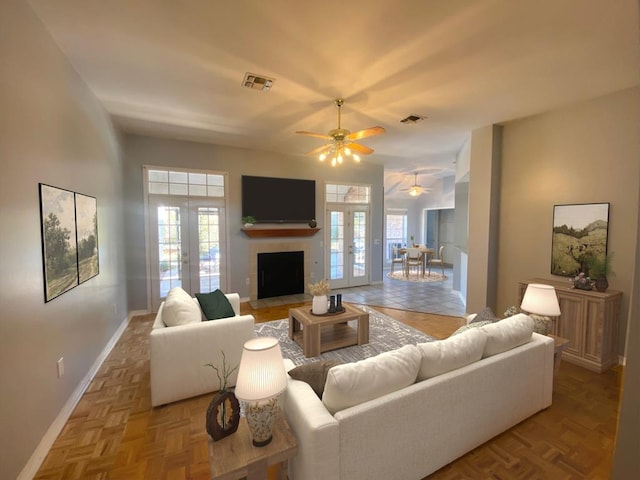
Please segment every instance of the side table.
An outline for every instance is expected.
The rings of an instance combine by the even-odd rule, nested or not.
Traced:
[[[563,351],[565,350],[570,343],[570,340],[560,337],[553,335],[549,335],[554,341],[554,378],[558,373],[559,369]]]
[[[287,479],[288,459],[297,454],[297,442],[289,427],[284,415],[281,410],[275,422],[272,442],[263,447],[254,447],[245,417],[241,417],[238,429],[235,433],[215,442],[209,437],[209,449],[211,480],[237,480],[245,477],[249,480],[267,480],[267,466],[279,464],[278,479],[283,480]]]

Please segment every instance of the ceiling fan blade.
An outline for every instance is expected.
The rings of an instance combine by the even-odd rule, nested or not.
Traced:
[[[357,153],[361,154],[366,155],[370,154],[374,152],[374,150],[368,147],[355,143],[349,143],[344,146]]]
[[[349,134],[347,137],[348,140],[357,140],[368,137],[383,134],[386,130],[382,127],[376,126]]]
[[[319,154],[330,147],[331,146],[326,144],[322,146],[308,152],[304,155],[314,155]]]
[[[313,137],[320,138],[327,140],[331,140],[331,137],[325,134],[322,134],[304,131],[296,131],[295,133],[309,136]]]

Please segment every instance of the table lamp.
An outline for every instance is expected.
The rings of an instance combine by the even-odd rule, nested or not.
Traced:
[[[271,442],[274,422],[279,410],[279,395],[287,388],[287,379],[278,339],[273,337],[259,337],[247,341],[244,345],[239,368],[235,390],[236,397],[245,403],[245,415],[252,437],[253,445],[257,447],[265,446]]]
[[[536,324],[539,328],[534,328],[534,331],[547,335],[551,332],[551,317],[556,317],[560,315],[560,309],[554,286],[532,283],[527,286],[520,309],[530,314]]]

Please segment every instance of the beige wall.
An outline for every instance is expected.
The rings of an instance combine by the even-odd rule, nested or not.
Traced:
[[[0,382],[0,479],[14,479],[20,473],[50,426],[126,317],[121,217],[121,169],[116,136],[104,111],[59,51],[24,0],[3,0],[0,4],[0,193]],[[38,182],[96,196],[98,204],[100,274],[48,303],[44,303]],[[57,379],[56,361],[64,356],[65,375]]]
[[[610,288],[624,292],[620,316],[619,353],[623,353],[633,274],[637,264],[636,252],[637,236],[640,145],[638,139],[640,120],[640,88],[635,88],[562,109],[506,124],[503,131],[503,152],[500,197],[497,313],[518,302],[518,281],[534,277],[550,278],[551,236],[554,204],[610,202],[609,233],[609,251],[614,252],[613,269],[615,275],[609,278]],[[563,281],[567,277],[554,277]]]
[[[627,334],[626,352],[626,364],[623,377],[623,387],[616,442],[611,479],[616,480],[624,480],[636,477],[640,469],[640,457],[637,452],[640,444],[640,386],[640,324],[638,320],[640,316],[640,276],[636,267],[633,285],[633,292],[631,296],[629,318],[634,319],[630,322]],[[640,242],[636,246],[636,258],[640,258]],[[640,224],[635,235],[640,239]],[[640,206],[640,195],[637,202]]]

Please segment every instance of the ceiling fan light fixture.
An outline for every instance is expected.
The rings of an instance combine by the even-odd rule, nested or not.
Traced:
[[[296,131],[296,133],[314,137],[321,138],[327,141],[325,145],[308,152],[307,155],[315,155],[321,152],[319,156],[321,162],[327,157],[332,157],[332,166],[343,163],[345,157],[351,157],[356,163],[360,163],[360,156],[354,153],[354,150],[361,154],[366,155],[373,153],[373,149],[355,142],[361,139],[385,133],[385,128],[378,126],[354,132],[342,128],[341,123],[341,108],[344,102],[344,99],[336,99],[335,104],[337,108],[338,118],[337,128],[329,131],[327,134],[323,134],[306,131]]]

